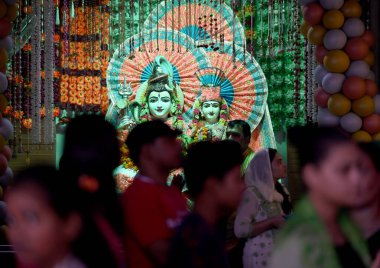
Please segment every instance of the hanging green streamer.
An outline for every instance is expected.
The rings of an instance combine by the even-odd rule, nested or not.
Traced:
[[[74,0],[71,5],[71,10],[70,14],[71,18],[75,18],[75,9]]]
[[[56,19],[55,23],[58,27],[60,24],[60,14],[58,6],[56,8]]]

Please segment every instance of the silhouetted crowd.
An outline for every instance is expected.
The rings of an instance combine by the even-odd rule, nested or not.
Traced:
[[[216,268],[230,267],[259,268],[263,267],[284,268],[317,267],[321,268],[350,267],[380,267],[380,153],[380,144],[372,143],[357,144],[337,129],[306,127],[299,127],[289,130],[289,142],[297,148],[300,171],[305,194],[301,200],[293,201],[286,186],[287,170],[281,155],[272,147],[254,152],[249,148],[251,130],[246,122],[239,120],[228,122],[225,140],[197,142],[184,149],[179,138],[180,131],[172,129],[161,121],[150,121],[139,124],[129,133],[126,142],[131,158],[139,170],[131,185],[121,195],[117,193],[113,172],[120,163],[119,143],[115,128],[101,117],[92,115],[74,118],[67,127],[63,152],[58,169],[50,166],[36,166],[28,168],[16,175],[6,193],[8,234],[16,259],[15,265],[0,263],[0,267],[41,268],[91,268],[95,267],[120,268],[126,267],[147,268],[153,267]]]

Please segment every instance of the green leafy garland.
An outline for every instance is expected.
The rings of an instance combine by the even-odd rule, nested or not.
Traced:
[[[304,84],[303,78],[300,82],[301,84],[299,111],[299,115],[295,117],[294,92],[295,67],[294,58],[297,52],[301,57],[301,70],[303,70],[303,40],[297,50],[293,47],[294,43],[290,49],[288,44],[283,44],[284,50],[282,53],[278,53],[281,49],[281,45],[279,41],[279,30],[281,21],[276,21],[270,25],[268,22],[268,14],[269,8],[267,4],[263,5],[259,3],[263,1],[254,1],[254,8],[247,2],[244,13],[241,6],[237,13],[242,23],[245,21],[246,35],[248,46],[250,48],[251,38],[251,16],[253,8],[254,20],[254,33],[253,35],[254,55],[263,70],[267,80],[269,90],[268,103],[272,121],[274,132],[283,131],[290,126],[301,124],[305,124],[305,97],[303,88]],[[290,40],[290,35],[299,34],[294,32],[293,27],[294,22],[289,19],[293,14],[286,14],[285,20],[287,24],[283,25],[283,35]],[[275,26],[270,34],[273,40],[272,46],[272,50],[277,52],[271,56],[268,52],[268,38],[269,26],[273,27]],[[294,1],[285,1],[283,5],[287,11],[291,11],[294,6]],[[273,1],[272,12],[280,12],[280,6],[281,1]],[[262,57],[259,53],[264,52]],[[243,13],[245,16],[245,20],[243,18]],[[301,71],[301,77],[304,77]]]

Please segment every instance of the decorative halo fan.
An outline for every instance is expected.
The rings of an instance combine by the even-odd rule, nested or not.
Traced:
[[[260,122],[265,112],[268,90],[267,84],[264,73],[259,65],[253,57],[247,52],[244,53],[243,47],[234,46],[229,42],[225,44],[225,53],[220,53],[211,49],[207,49],[206,51],[212,66],[224,71],[226,78],[221,85],[221,95],[228,103],[230,112],[229,116],[231,120],[240,119],[247,121],[253,130],[255,129]]]
[[[221,39],[225,41],[235,42],[236,45],[244,46],[246,42],[244,28],[237,17],[234,14],[233,10],[225,4],[220,4],[219,0],[166,0],[157,5],[153,11],[151,7],[151,12],[144,24],[145,29],[150,30],[158,28],[164,28],[168,31],[175,30],[179,31],[189,36],[196,41],[198,45],[203,45],[206,47],[208,44],[219,43]]]
[[[131,95],[128,97],[131,101],[135,99],[136,93],[141,85],[148,80],[153,71],[153,63],[157,56],[163,56],[172,64],[174,82],[181,88],[184,98],[184,111],[190,109],[196,97],[200,83],[194,74],[200,68],[211,67],[204,48],[195,48],[194,41],[184,34],[176,31],[165,31],[165,29],[158,29],[160,30],[147,31],[133,36],[125,41],[120,48],[116,50],[109,64],[107,72],[107,78],[108,94],[111,100],[111,104],[108,112],[107,117],[111,122],[115,122],[117,116],[116,111],[117,102],[123,97],[118,92],[123,85],[131,90]]]

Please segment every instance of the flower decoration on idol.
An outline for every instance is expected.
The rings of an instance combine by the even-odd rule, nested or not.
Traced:
[[[229,111],[227,103],[224,98],[221,97],[221,87],[226,78],[224,72],[218,68],[208,67],[197,71],[195,74],[201,84],[199,97],[195,101],[193,105],[193,118],[190,136],[192,136],[196,141],[210,139],[222,139],[227,122]]]
[[[315,56],[319,65],[314,71],[315,78],[320,87],[316,90],[314,95],[316,103],[319,107],[318,122],[320,126],[339,126],[352,135],[355,140],[362,141],[380,140],[380,98],[377,85],[374,81],[374,74],[371,68],[375,62],[375,57],[371,49],[374,44],[374,34],[366,28],[361,18],[363,11],[360,2],[355,0],[302,0],[304,21],[301,28],[301,32],[311,44],[316,45]]]

